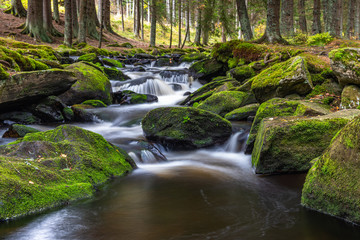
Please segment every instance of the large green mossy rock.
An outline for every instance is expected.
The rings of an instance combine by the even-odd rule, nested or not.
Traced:
[[[108,67],[104,67],[102,68],[107,77],[111,80],[122,81],[124,81],[130,79],[130,77],[124,74],[122,71],[115,67],[107,68]]]
[[[32,214],[53,207],[67,204],[72,201],[93,196],[98,185],[103,184],[114,176],[121,176],[132,170],[135,166],[131,158],[121,149],[107,142],[101,135],[71,125],[63,125],[53,130],[43,132],[27,134],[25,137],[5,146],[0,146],[0,221],[16,217]]]
[[[195,103],[199,103],[199,102],[203,101],[212,95],[212,94],[224,91],[228,91],[233,90],[240,86],[239,82],[231,78],[223,77],[219,77],[214,79],[210,82],[206,84],[192,93],[184,100],[180,103],[180,105],[184,105],[191,106]]]
[[[98,67],[92,64],[84,62],[79,62],[66,67],[66,70],[71,71],[75,74],[77,80],[75,84],[71,88],[71,89],[64,93],[59,96],[62,100],[62,101],[68,105],[72,105],[76,104],[81,103],[87,100],[94,100],[94,99],[103,101],[107,105],[111,104],[112,100],[111,94],[112,92],[110,81]]]
[[[148,112],[142,121],[142,127],[146,137],[148,140],[158,142],[172,149],[190,149],[206,147],[223,143],[229,138],[232,132],[232,128],[230,122],[213,113],[199,109],[187,107],[166,107],[164,108],[158,108]]]
[[[248,147],[247,148],[247,152],[251,152],[257,133],[260,124],[263,119],[272,117],[283,116],[314,116],[330,114],[331,113],[328,106],[321,104],[308,101],[291,100],[280,98],[275,98],[261,104],[256,113],[255,118],[252,125],[247,143]]]
[[[0,81],[0,109],[10,109],[14,107],[22,107],[25,105],[30,104],[36,101],[48,96],[61,94],[71,88],[76,81],[75,76],[73,72],[64,70],[56,69],[52,69],[52,70],[25,72],[13,75],[7,80]]]
[[[321,155],[324,150],[329,146],[331,140],[339,130],[343,128],[350,120],[360,115],[360,110],[343,110],[328,115],[313,117],[284,117],[268,118],[263,120],[260,125],[256,139],[252,155],[252,163],[255,168],[255,173],[266,174],[298,172],[307,171],[311,166],[311,161],[315,158]]]
[[[341,108],[346,109],[357,108],[360,104],[360,88],[357,86],[353,85],[349,85],[345,87],[344,88],[341,95]]]
[[[241,121],[246,120],[251,116],[255,116],[258,109],[260,105],[256,103],[252,104],[250,104],[236,109],[226,114],[225,117],[227,120],[234,121]]]
[[[226,67],[221,63],[217,61],[214,59],[204,59],[205,60],[203,60],[193,63],[189,69],[190,75],[199,80],[202,82],[206,83],[211,81],[213,77],[224,75],[226,71]]]
[[[229,71],[229,74],[235,79],[241,83],[244,83],[244,81],[253,77],[256,75],[254,69],[246,65],[245,66],[241,66],[234,68]]]
[[[221,91],[223,92],[216,93],[200,103],[197,107],[197,108],[209,111],[219,115],[223,117],[224,116],[228,113],[242,106],[252,103],[256,102],[253,95],[245,92],[235,91]]]
[[[360,86],[360,64],[359,60],[360,56],[360,48],[342,48],[340,49],[336,49],[330,52],[329,55],[331,62],[331,67],[333,71],[337,77],[340,84],[344,86],[347,84],[352,84]]]
[[[26,134],[31,133],[40,132],[40,131],[34,128],[27,126],[19,124],[14,124],[10,126],[8,130],[4,133],[2,137],[5,138],[15,138],[24,137]]]
[[[313,87],[310,74],[307,69],[305,61],[302,57],[295,57],[283,62],[279,63],[263,71],[252,79],[251,89],[255,95],[256,99],[261,103],[266,101],[272,98],[279,97],[285,97],[288,95],[294,94],[305,95],[311,91]]]
[[[358,117],[350,122],[335,136],[330,145],[322,155],[318,158],[313,166],[309,171],[302,191],[302,197],[301,202],[306,207],[359,224],[360,224],[360,167],[359,163],[360,155],[360,140],[359,136],[360,128],[360,117]]]

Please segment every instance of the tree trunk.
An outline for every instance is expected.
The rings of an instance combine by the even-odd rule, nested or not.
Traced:
[[[48,36],[46,30],[44,29],[43,22],[43,2],[38,0],[29,0],[28,3],[28,11],[27,18],[24,30],[21,33],[28,34],[36,40],[41,40],[45,42],[52,42],[51,38]]]
[[[178,0],[178,21],[179,19],[178,26],[179,24],[178,33],[178,48],[182,47],[181,46],[181,26],[182,24],[181,25],[182,17],[181,19],[182,10],[181,12],[182,8],[181,10],[182,5],[181,0]]]
[[[332,14],[334,17],[333,16],[331,20],[329,18],[330,30],[329,28],[330,33],[335,30],[334,36],[341,38],[342,37],[343,27],[343,0],[336,0],[338,1],[329,0],[329,14]],[[334,1],[334,5],[333,3]]]
[[[122,25],[122,31],[124,32],[125,31],[124,24],[124,13],[123,4],[123,0],[119,0],[120,2],[121,7],[121,11]]]
[[[323,16],[324,28],[324,32],[329,32],[330,25],[329,22],[328,18],[329,10],[328,5],[329,5],[327,0],[321,0],[321,3],[323,11]]]
[[[71,6],[72,8],[72,3],[70,3],[74,0],[65,0],[64,4],[65,6],[65,20],[64,39],[64,44],[69,47],[73,46],[72,45],[72,11]]]
[[[43,22],[44,28],[50,35],[59,37],[63,37],[63,34],[56,30],[53,25],[52,23],[51,4],[51,0],[43,0],[43,17],[44,21]]]
[[[89,14],[89,15],[88,19],[92,19],[92,20],[95,24],[96,27],[100,27],[100,21],[98,17],[96,9],[95,0],[91,0],[89,1],[88,2],[89,6],[88,7],[87,14]]]
[[[156,0],[151,0],[151,23],[150,40],[150,45],[151,47],[155,47],[156,45],[156,29],[157,11]]]
[[[100,26],[100,24],[97,17],[95,5],[95,0],[86,0],[84,1],[88,4],[87,5],[85,8],[86,11],[85,12],[86,15],[85,20],[86,25],[87,35],[97,40],[99,40],[99,33],[96,28],[98,26]],[[81,0],[81,2],[80,6],[84,0]]]
[[[101,18],[100,19],[100,32],[99,43],[98,48],[101,48],[102,44],[103,30],[104,26],[105,12],[105,8],[108,2],[109,6],[110,9],[110,4],[109,0],[102,0],[101,3],[100,7],[99,5],[99,10],[98,10],[100,13]]]
[[[248,15],[246,4],[245,0],[236,0],[237,6],[237,11],[241,27],[241,30],[244,36],[245,40],[249,41],[250,40],[253,38],[250,22]]]
[[[354,28],[355,22],[354,24],[355,19],[356,7],[356,0],[349,0],[348,13],[347,29],[346,34],[347,38],[350,39],[354,37]]]
[[[356,2],[356,6],[355,23],[355,31],[354,29],[355,34],[355,38],[358,40],[359,40],[360,28],[360,1],[358,1]]]
[[[88,1],[92,1],[90,0],[82,0],[81,2],[80,0],[79,15],[79,25],[78,38],[78,42],[81,43],[86,43],[86,33],[87,23],[86,25],[87,19],[86,21],[87,15],[87,9]]]
[[[142,4],[141,5],[141,38],[144,42],[145,39],[144,38],[144,0],[141,0]]]
[[[314,35],[322,32],[321,29],[321,1],[319,0],[314,0],[313,17],[312,34]]]
[[[172,0],[169,1],[170,7],[169,5],[170,12],[170,16],[169,14],[170,20],[169,18],[170,22],[170,39],[169,48],[173,47],[172,46],[173,34],[173,9],[172,2],[173,4]]]
[[[73,38],[77,38],[78,36],[79,25],[78,18],[78,11],[79,5],[77,4],[77,0],[71,0],[71,4],[72,18],[72,31]]]
[[[307,25],[305,9],[305,0],[299,0],[298,4],[299,12],[299,21],[300,29],[303,33],[307,34]]]
[[[58,23],[60,23],[60,18],[59,11],[58,0],[53,0],[53,19]]]
[[[11,7],[4,12],[10,14],[11,14],[17,17],[21,17],[19,18],[25,17],[27,16],[27,12],[23,6],[21,0],[11,0]]]
[[[140,38],[140,28],[141,20],[140,5],[140,0],[136,0],[136,9],[135,7],[136,15],[136,29],[135,36],[139,38]]]
[[[187,0],[186,13],[186,32],[188,32],[189,30],[189,34],[186,35],[185,39],[190,42],[190,4],[190,0]]]
[[[103,23],[103,28],[109,32],[113,34],[117,35],[113,30],[111,26],[111,22],[110,15],[111,14],[110,9],[110,0],[102,0],[103,4],[103,11],[102,15],[103,15],[102,19]]]
[[[195,45],[200,46],[201,44],[201,30],[202,26],[201,25],[202,13],[201,6],[198,6],[197,10],[196,23],[196,30],[195,39],[194,41]]]
[[[261,43],[265,42],[272,43],[276,43],[289,44],[281,37],[280,30],[279,20],[280,16],[280,0],[267,0],[267,18],[266,29],[264,34],[257,42]]]
[[[281,9],[281,16],[280,27],[281,33],[282,35],[287,37],[294,36],[294,0],[282,0]]]

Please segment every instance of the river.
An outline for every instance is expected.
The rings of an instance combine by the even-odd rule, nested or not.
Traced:
[[[360,228],[332,217],[303,208],[300,204],[302,187],[306,174],[266,176],[256,175],[251,166],[251,156],[243,154],[244,144],[251,124],[244,122],[234,123],[234,133],[227,143],[222,146],[192,151],[167,151],[159,146],[168,161],[159,162],[151,152],[139,149],[136,141],[145,140],[139,121],[149,110],[162,106],[175,106],[183,97],[184,92],[198,88],[201,84],[195,83],[188,89],[186,72],[188,65],[184,64],[178,67],[168,68],[158,68],[148,65],[145,72],[131,72],[132,66],[127,66],[124,70],[136,84],[122,84],[112,81],[114,90],[126,88],[143,92],[150,92],[159,96],[159,103],[125,106],[113,105],[109,107],[92,110],[97,116],[97,122],[76,125],[103,135],[107,140],[125,149],[137,162],[138,168],[126,177],[113,180],[99,191],[94,198],[73,203],[67,206],[45,212],[35,216],[31,216],[0,224],[0,239],[13,240],[50,240],[54,239],[79,240],[119,239],[124,240],[147,240],[204,239],[231,240],[235,239],[306,240],[360,239]],[[55,126],[37,125],[43,130],[51,129]],[[0,144],[5,144],[8,140],[0,139]],[[174,86],[180,91],[172,91]],[[169,74],[163,74],[165,69]]]

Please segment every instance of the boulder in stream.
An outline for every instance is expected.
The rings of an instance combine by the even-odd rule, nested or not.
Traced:
[[[148,140],[158,142],[171,149],[192,149],[206,147],[223,143],[229,138],[232,132],[232,128],[230,122],[213,113],[199,109],[187,107],[164,107],[155,109],[147,113],[147,114],[142,121],[142,127],[146,137]]]
[[[246,120],[250,117],[254,117],[260,105],[258,103],[254,103],[236,109],[226,114],[225,117],[227,120],[234,121],[242,121]]]
[[[146,94],[142,94],[136,93],[132,91],[128,90],[123,90],[125,91],[120,91],[113,93],[113,103],[116,104],[141,104],[145,103],[158,102],[158,98],[156,95]]]
[[[265,174],[300,172],[307,171],[311,166],[311,161],[315,158],[321,155],[324,150],[328,147],[332,139],[336,134],[340,130],[351,120],[360,115],[360,110],[352,109],[354,110],[343,110],[327,115],[312,117],[284,117],[266,118],[261,122],[256,139],[252,155],[252,164],[254,165],[256,173]]]
[[[252,92],[254,93],[257,100],[261,103],[266,101],[272,98],[279,97],[285,97],[288,95],[296,93],[301,96],[305,95],[311,91],[313,87],[310,74],[306,66],[305,61],[302,57],[295,57],[283,62],[279,63],[262,71],[262,72],[250,80],[252,81],[251,88]]]
[[[0,212],[0,221],[2,221],[16,217],[30,215],[54,207],[67,204],[72,201],[92,197],[96,191],[96,187],[107,182],[111,178],[124,175],[136,167],[132,159],[127,155],[125,151],[107,142],[101,135],[71,125],[62,125],[53,130],[42,132],[26,134],[25,137],[7,145],[0,146],[0,185],[1,189],[0,194],[1,203]]]
[[[360,146],[360,117],[357,117],[346,125],[332,140],[330,145],[322,155],[317,159],[315,163],[309,171],[302,191],[302,196],[301,203],[306,207],[356,223],[360,225],[360,217],[359,213],[360,205],[360,164],[359,166]]]
[[[27,126],[19,124],[14,124],[10,126],[8,130],[4,133],[2,137],[5,138],[15,138],[24,137],[26,134],[31,133],[40,132],[40,131],[34,128]]]
[[[66,67],[66,70],[71,71],[75,74],[77,80],[75,84],[67,91],[59,96],[62,101],[68,105],[78,104],[91,99],[97,99],[102,101],[106,104],[111,104],[112,100],[111,94],[112,90],[110,82],[108,78],[104,74],[100,68],[90,63],[84,62],[79,62]]]
[[[70,71],[55,69],[47,70],[19,73],[12,76],[7,80],[0,82],[0,109],[10,109],[22,107],[33,103],[48,96],[61,94],[71,88],[76,81],[74,74]]]
[[[211,81],[214,77],[225,75],[226,71],[226,69],[225,65],[220,62],[219,62],[214,59],[206,59],[193,63],[189,69],[191,77],[192,76],[196,79],[203,83],[207,83]]]

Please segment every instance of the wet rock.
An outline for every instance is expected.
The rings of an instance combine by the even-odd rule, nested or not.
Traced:
[[[0,110],[25,107],[23,105],[29,105],[39,100],[48,96],[61,94],[71,88],[72,85],[77,81],[72,72],[58,69],[28,72],[19,73],[12,76],[9,80],[0,82]]]
[[[190,75],[194,77],[194,79],[198,79],[199,81],[203,83],[207,83],[211,81],[214,77],[225,75],[226,71],[226,68],[222,63],[218,62],[214,59],[205,59],[203,60],[193,63],[189,69]]]
[[[343,90],[341,96],[341,108],[346,109],[356,108],[359,106],[360,102],[360,89],[358,86],[352,85],[347,85]]]
[[[246,65],[245,66],[241,66],[234,68],[229,71],[230,76],[232,77],[241,83],[244,83],[244,81],[253,77],[256,75],[254,70],[250,67]]]
[[[73,113],[73,120],[77,122],[93,122],[95,118],[95,115],[86,111],[85,109],[86,109],[88,105],[85,105],[78,104],[71,106],[71,109]]]
[[[110,68],[106,68],[105,66],[104,71],[107,77],[111,80],[124,81],[130,79],[130,77],[125,74],[120,70],[115,67]]]
[[[10,126],[8,130],[4,133],[2,137],[5,138],[15,138],[24,137],[27,133],[31,133],[40,132],[40,131],[34,128],[23,125],[18,124],[14,124]]]
[[[197,108],[205,110],[210,111],[223,117],[224,116],[228,113],[240,107],[248,104],[255,103],[256,101],[253,95],[248,93],[237,91],[221,91],[223,92],[216,93],[200,103]]]
[[[141,66],[136,66],[138,67],[134,67],[128,71],[132,72],[146,72],[146,69],[145,68]]]
[[[123,90],[125,91],[120,91],[113,93],[113,103],[116,104],[138,104],[147,103],[156,102],[158,101],[158,97],[154,95],[148,94],[142,94],[136,93],[132,91],[128,90]]]
[[[266,101],[272,98],[279,97],[284,97],[288,95],[296,93],[303,96],[310,92],[313,88],[310,74],[308,71],[303,58],[301,57],[295,57],[283,62],[279,63],[263,71],[252,79],[251,89],[255,96],[257,100],[261,103]]]
[[[155,63],[155,66],[158,67],[175,66],[179,65],[178,64],[178,63],[174,58],[168,57],[169,58],[165,57],[160,57],[162,58],[157,59]]]
[[[40,123],[41,120],[35,116],[31,113],[30,112],[12,111],[13,112],[8,112],[0,114],[0,120],[3,121],[9,121],[17,123],[26,124],[33,124]]]
[[[63,109],[67,107],[61,100],[61,99],[55,96],[50,96],[40,102],[32,108],[32,112],[44,122],[63,122],[65,119],[63,115]]]
[[[229,138],[232,132],[231,123],[217,115],[207,111],[199,109],[186,107],[167,107],[163,108],[158,108],[151,111],[146,115],[142,121],[142,127],[146,137],[148,140],[158,142],[171,149],[190,149],[206,147],[223,143]]]
[[[80,103],[87,100],[95,99],[103,101],[106,104],[111,104],[112,101],[111,96],[112,88],[109,80],[97,66],[90,63],[83,62],[79,62],[66,67],[66,70],[73,72],[75,75],[77,80],[75,84],[67,91],[59,96],[64,103],[68,105],[72,105]]]
[[[360,86],[360,72],[359,74],[360,67],[359,63],[360,53],[360,48],[339,48],[341,49],[336,49],[330,52],[329,55],[331,62],[331,67],[333,71],[338,79],[339,83],[343,86],[347,84],[351,84],[355,85]]]
[[[83,61],[92,63],[96,63],[100,62],[100,60],[95,53],[87,53],[89,54],[85,54],[79,57],[78,60],[79,61]]]
[[[2,202],[2,208],[7,210],[0,210],[0,221],[26,215],[37,213],[46,209],[67,204],[72,201],[92,197],[96,191],[96,186],[103,184],[111,178],[124,175],[136,167],[132,159],[127,155],[125,151],[107,142],[101,135],[71,125],[62,125],[53,130],[43,132],[27,134],[23,139],[19,139],[10,145],[0,146],[0,172],[6,172],[6,176],[1,174],[1,185],[0,198]]]
[[[152,55],[144,53],[138,53],[134,55],[134,58],[141,59],[157,59]]]
[[[321,155],[324,150],[328,147],[332,139],[340,129],[341,129],[351,120],[360,115],[360,110],[343,110],[328,115],[313,117],[284,117],[266,118],[261,122],[256,139],[254,149],[252,155],[252,164],[254,165],[256,173],[266,174],[281,173],[300,172],[307,171],[311,166],[311,160]]]
[[[260,105],[256,103],[252,104],[250,104],[236,109],[230,112],[225,115],[225,118],[230,121],[242,121],[246,120],[250,117],[252,117],[254,118],[258,109]]]
[[[192,54],[187,54],[180,57],[180,62],[188,62],[199,61],[204,59],[207,58],[207,55],[203,53],[190,53]]]
[[[301,203],[306,207],[349,221],[360,224],[359,207],[360,191],[360,176],[359,157],[360,141],[359,137],[360,127],[360,117],[358,117],[347,124],[332,140],[330,145],[318,159],[314,159],[315,163],[309,171],[302,191]]]

